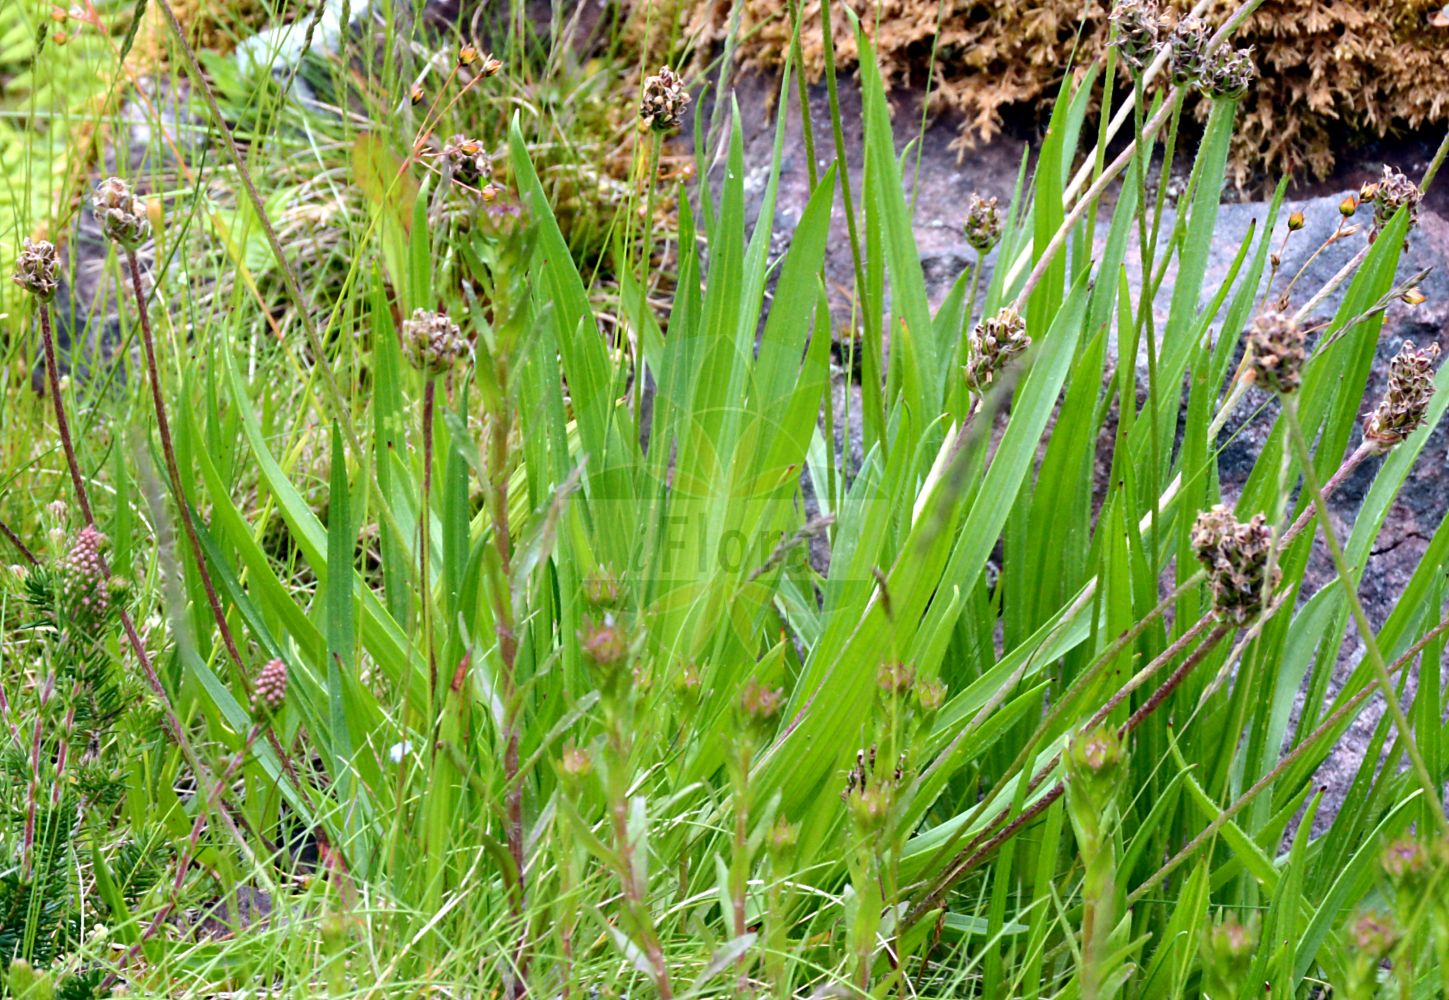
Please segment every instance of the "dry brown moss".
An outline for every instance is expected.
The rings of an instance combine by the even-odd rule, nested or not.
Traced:
[[[1430,23],[1443,0],[1268,0],[1242,27],[1236,43],[1253,45],[1261,75],[1257,87],[1244,99],[1235,155],[1239,180],[1286,170],[1323,176],[1333,167],[1336,144],[1449,121],[1449,30]],[[958,149],[963,151],[1000,130],[1004,109],[1038,102],[1055,94],[1079,38],[1085,55],[1099,55],[1107,39],[1107,3],[1070,0],[853,0],[851,6],[867,26],[889,85],[922,89],[935,38],[937,72],[932,97],[934,110],[950,109],[963,117]],[[740,56],[747,65],[778,65],[789,44],[788,6],[777,0],[741,0]],[[803,0],[802,56],[811,75],[818,78],[824,67],[819,0]],[[704,38],[722,38],[729,25],[731,2],[711,0],[695,9],[693,27]],[[837,65],[850,66],[858,55],[841,0],[833,0]],[[1215,0],[1208,14],[1216,24],[1237,4]]]

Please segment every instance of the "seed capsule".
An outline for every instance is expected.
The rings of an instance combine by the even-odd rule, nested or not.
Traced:
[[[1002,227],[998,207],[998,200],[995,196],[985,200],[977,194],[973,193],[970,198],[964,230],[966,241],[972,248],[984,254],[989,252],[997,243],[1001,237]]]
[[[1199,514],[1192,530],[1191,543],[1197,557],[1206,569],[1216,615],[1222,620],[1239,625],[1247,623],[1261,611],[1265,592],[1277,583],[1280,574],[1276,569],[1270,579],[1267,570],[1273,534],[1262,514],[1255,515],[1246,523],[1237,521],[1231,510],[1220,504]]]
[[[1413,433],[1423,422],[1434,393],[1433,373],[1435,360],[1439,353],[1438,343],[1432,343],[1422,349],[1416,349],[1411,342],[1406,341],[1390,364],[1387,392],[1365,422],[1364,437],[1375,444],[1380,452],[1387,451]]]
[[[682,78],[668,67],[662,67],[657,75],[651,76],[645,81],[639,114],[640,121],[653,131],[660,132],[672,131],[680,126],[683,115],[691,102],[691,97],[686,89]]]
[[[48,302],[53,298],[58,288],[59,274],[59,265],[54,245],[47,241],[32,241],[27,238],[16,261],[13,276],[13,282],[42,302]]]
[[[92,198],[92,204],[95,216],[108,237],[127,250],[133,250],[149,237],[151,229],[144,207],[136,197],[127,183],[119,178],[112,177],[105,180],[97,187]]]
[[[468,342],[462,337],[460,329],[447,315],[419,308],[402,326],[402,345],[404,355],[412,365],[431,377],[450,371],[469,350]]]

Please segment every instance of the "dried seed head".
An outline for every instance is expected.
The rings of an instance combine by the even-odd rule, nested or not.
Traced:
[[[1118,50],[1123,61],[1134,71],[1140,71],[1150,62],[1159,47],[1164,29],[1161,12],[1156,0],[1119,0],[1112,7],[1110,21],[1115,30],[1112,43]]]
[[[1378,451],[1385,452],[1409,436],[1423,421],[1434,392],[1433,365],[1440,351],[1436,342],[1418,350],[1406,340],[1390,364],[1387,392],[1365,422],[1364,437],[1375,443]]]
[[[288,684],[288,672],[285,663],[280,659],[272,659],[265,664],[255,679],[253,700],[256,711],[263,714],[270,715],[280,710],[285,702]]]
[[[1255,382],[1266,390],[1290,395],[1298,389],[1301,381],[1301,368],[1306,356],[1306,332],[1287,313],[1270,308],[1256,318],[1246,335],[1249,370]]]
[[[480,68],[482,76],[491,78],[495,76],[503,69],[503,62],[490,53],[484,57]]]
[[[875,765],[877,750],[873,744],[868,752],[864,749],[858,749],[854,765],[847,775],[847,780],[841,799],[848,802],[852,796],[864,790],[870,782],[870,777]]]
[[[1010,360],[1030,347],[1032,341],[1026,333],[1026,322],[1014,308],[1006,306],[995,315],[977,324],[970,337],[970,355],[966,368],[967,385],[978,394],[984,394],[996,375]]]
[[[479,59],[479,53],[476,47],[470,44],[466,44],[460,47],[458,55],[458,63],[462,66],[470,66]]]
[[[915,671],[912,666],[898,661],[889,661],[881,664],[878,670],[877,681],[879,690],[886,698],[901,697],[909,693],[915,681]]]
[[[988,253],[999,241],[1002,229],[996,196],[985,200],[977,194],[973,193],[970,198],[964,230],[966,240],[969,245],[981,253]]]
[[[1340,202],[1339,207],[1340,214],[1345,218],[1352,218],[1356,213],[1359,206],[1359,201],[1357,196],[1353,194],[1349,194]]]
[[[441,375],[450,370],[470,350],[467,341],[462,337],[459,327],[445,314],[419,308],[402,326],[402,345],[404,355],[412,365],[430,376]]]
[[[1199,514],[1193,527],[1191,540],[1196,556],[1206,568],[1215,612],[1220,619],[1240,625],[1252,619],[1261,610],[1265,590],[1275,585],[1280,574],[1276,569],[1270,582],[1267,570],[1273,535],[1262,514],[1255,515],[1246,523],[1238,522],[1229,508],[1220,504]]]
[[[55,248],[49,241],[32,241],[27,238],[24,242],[14,268],[13,279],[16,284],[42,302],[50,302],[58,288],[59,265]]]
[[[1298,231],[1304,228],[1306,221],[1305,214],[1301,211],[1295,211],[1290,214],[1287,223],[1287,227],[1290,232]]]
[[[102,181],[92,196],[92,206],[97,220],[108,237],[127,250],[133,250],[150,236],[151,228],[144,207],[126,182],[115,176]]]
[[[413,84],[410,89],[409,96],[410,103],[414,106],[419,105],[424,100],[426,95],[423,87],[419,84]]]
[[[680,126],[683,115],[691,102],[691,97],[686,89],[682,78],[668,67],[662,67],[657,75],[648,77],[645,81],[639,114],[640,120],[653,131],[660,132],[672,131]]]
[[[1179,19],[1169,36],[1167,44],[1169,69],[1172,81],[1177,85],[1193,85],[1203,78],[1209,67],[1207,47],[1212,32],[1206,21],[1193,15],[1188,15]]]
[[[1209,63],[1200,80],[1200,86],[1204,93],[1215,99],[1236,100],[1242,97],[1257,79],[1257,71],[1252,58],[1252,47],[1235,49],[1224,45],[1216,49],[1209,58]]]
[[[462,134],[455,134],[443,146],[441,155],[454,178],[468,185],[475,185],[490,178],[492,174],[492,162],[480,141]]]
[[[1374,220],[1370,235],[1371,242],[1402,207],[1407,209],[1408,225],[1411,230],[1418,222],[1418,207],[1424,192],[1401,171],[1385,166],[1372,199],[1374,207]]]
[[[83,630],[103,618],[111,608],[111,593],[110,580],[105,568],[104,551],[107,538],[92,525],[87,525],[77,533],[68,551],[61,562],[58,587],[59,609],[66,625],[75,624]]]

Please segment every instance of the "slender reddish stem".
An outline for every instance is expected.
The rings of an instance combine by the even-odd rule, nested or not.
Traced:
[[[194,561],[223,643],[236,669],[238,683],[243,692],[250,696],[250,685],[241,656],[228,623],[206,562],[182,483],[162,393],[152,330],[138,260],[133,250],[126,249],[125,254],[140,321],[141,336],[162,449],[173,496],[194,557]]]

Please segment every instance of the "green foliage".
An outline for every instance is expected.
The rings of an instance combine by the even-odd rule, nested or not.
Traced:
[[[1355,429],[1409,219],[1401,212],[1364,251],[1268,436],[1241,496],[1220,496],[1217,433],[1241,404],[1240,336],[1258,308],[1282,193],[1218,290],[1204,287],[1237,107],[1214,104],[1175,221],[1145,195],[1158,141],[1177,143],[1179,94],[1135,93],[1136,145],[1112,166],[1083,146],[1085,113],[1117,67],[1064,83],[1046,139],[1023,169],[990,285],[928,301],[882,79],[862,60],[864,176],[836,161],[819,174],[782,254],[773,241],[788,100],[753,222],[739,109],[722,103],[719,135],[696,128],[718,165],[694,187],[660,179],[661,137],[630,128],[628,195],[599,245],[564,227],[540,110],[515,92],[538,68],[515,50],[499,77],[456,78],[433,91],[449,124],[492,153],[493,191],[406,113],[411,77],[391,68],[334,84],[362,110],[321,120],[206,57],[225,118],[249,145],[220,186],[191,178],[169,197],[147,275],[157,294],[121,300],[127,330],[154,331],[160,360],[103,394],[72,378],[59,399],[85,428],[71,442],[114,561],[104,616],[77,616],[67,515],[41,508],[70,482],[49,411],[7,384],[12,421],[37,430],[5,470],[5,503],[40,559],[0,595],[5,787],[0,957],[59,996],[101,995],[123,981],[135,992],[184,997],[270,983],[287,995],[710,995],[728,993],[1071,997],[1306,996],[1323,981],[1372,995],[1383,958],[1397,987],[1428,996],[1445,980],[1449,921],[1434,890],[1449,868],[1441,837],[1443,580],[1449,537],[1442,525],[1358,668],[1336,675],[1345,628],[1367,626],[1356,594],[1382,524],[1449,398],[1438,392],[1421,428],[1380,458]],[[824,262],[845,191],[858,198],[866,376],[859,461],[838,452]],[[1382,718],[1344,806],[1315,837],[1314,770],[1380,689],[1407,676],[1427,664],[1401,715]],[[1337,579],[1310,594],[1305,569],[1318,531],[1315,497],[1370,460],[1374,481],[1334,560]],[[450,329],[455,322],[468,351],[407,352],[403,338]],[[984,320],[1016,330],[1012,350],[985,358]],[[678,199],[678,238],[668,257],[654,206]],[[313,233],[296,222],[326,189],[330,226]],[[1131,243],[1151,248],[1136,286],[1125,265]],[[613,276],[606,289],[583,264],[606,252]],[[154,435],[153,379],[172,433]],[[261,711],[252,684],[272,660],[273,672]],[[1098,448],[1111,474],[1092,486]],[[196,517],[195,550],[178,514]]]

